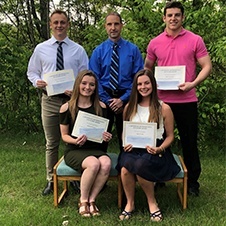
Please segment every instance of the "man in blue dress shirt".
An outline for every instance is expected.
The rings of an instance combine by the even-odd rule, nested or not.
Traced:
[[[128,102],[131,91],[133,79],[135,74],[141,69],[143,69],[143,61],[141,53],[137,46],[129,41],[125,40],[121,37],[121,31],[123,27],[122,19],[120,15],[116,12],[111,12],[106,16],[105,21],[105,28],[108,35],[108,39],[95,48],[91,56],[89,63],[89,67],[95,74],[98,78],[99,84],[99,91],[100,99],[108,106],[109,130],[111,132],[114,121],[115,122],[120,149],[122,151],[122,135],[123,123],[122,114],[124,106]],[[117,53],[118,51],[119,62],[117,87],[113,88],[110,84],[110,77],[111,60],[113,49],[114,44],[117,44]]]

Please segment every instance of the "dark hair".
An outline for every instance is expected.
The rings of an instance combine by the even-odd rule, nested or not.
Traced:
[[[143,70],[138,71],[135,76],[133,82],[132,89],[129,101],[127,105],[126,111],[124,113],[124,119],[125,121],[129,121],[134,117],[137,112],[137,104],[138,104],[142,101],[142,97],[140,93],[138,92],[137,87],[137,81],[139,77],[145,75],[149,77],[152,87],[152,92],[150,95],[150,101],[149,110],[150,114],[149,117],[148,122],[157,122],[157,123],[159,127],[159,116],[161,111],[160,110],[161,106],[158,98],[157,91],[157,85],[156,80],[151,70],[145,69],[141,69]]]
[[[69,22],[70,19],[66,12],[62,10],[58,9],[54,10],[50,15],[50,16],[49,20],[51,21],[51,17],[55,14],[61,14],[65,15],[65,16]]]
[[[113,11],[115,12],[109,12],[105,18],[105,23],[107,18],[107,17],[111,15],[113,15],[119,17],[121,25],[123,23],[121,15],[117,12]]]
[[[181,2],[173,1],[169,1],[171,2],[167,2],[165,7],[164,10],[164,17],[166,14],[166,10],[172,8],[179,8],[181,11],[183,17],[184,13],[184,8]]]

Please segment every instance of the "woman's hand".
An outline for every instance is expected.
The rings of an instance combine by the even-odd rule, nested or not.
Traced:
[[[83,144],[84,146],[84,144],[87,140],[87,139],[86,135],[81,135],[75,139],[75,144],[81,147]]]
[[[162,148],[161,150],[160,147],[156,147],[146,146],[146,148],[147,152],[154,155],[158,154],[162,152]]]
[[[105,142],[109,142],[112,138],[112,134],[108,132],[104,132],[103,135],[103,139]]]
[[[124,150],[125,152],[129,152],[132,151],[133,146],[130,144],[128,144],[124,146]]]

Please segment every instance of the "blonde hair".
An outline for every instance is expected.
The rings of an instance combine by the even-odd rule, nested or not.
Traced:
[[[79,73],[75,81],[71,97],[68,103],[69,107],[69,110],[71,114],[72,120],[75,121],[75,117],[78,111],[78,101],[80,94],[80,85],[84,76],[89,76],[94,77],[95,81],[95,87],[96,87],[92,95],[91,96],[91,102],[92,102],[94,106],[95,112],[97,115],[102,116],[102,109],[100,105],[98,91],[98,82],[96,77],[94,73],[90,70],[84,70],[80,72]]]

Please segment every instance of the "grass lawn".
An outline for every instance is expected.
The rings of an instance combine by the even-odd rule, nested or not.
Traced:
[[[59,226],[64,225],[63,222],[68,221],[68,226],[77,225],[85,226],[91,225],[95,226],[106,225],[110,226],[123,225],[146,225],[183,226],[221,226],[226,225],[226,191],[225,172],[226,161],[224,152],[218,150],[214,143],[204,150],[200,150],[201,161],[202,165],[202,173],[200,179],[200,197],[188,197],[188,206],[187,210],[183,211],[176,193],[176,188],[175,184],[167,184],[167,186],[157,191],[156,197],[164,216],[163,222],[157,223],[150,222],[146,199],[144,194],[138,185],[136,191],[136,211],[131,220],[121,222],[117,219],[120,211],[117,207],[117,186],[115,182],[108,182],[108,188],[98,196],[97,205],[101,211],[101,217],[87,219],[81,218],[77,210],[77,203],[79,196],[71,191],[68,196],[58,208],[54,208],[53,201],[53,195],[43,197],[41,193],[45,185],[45,146],[44,139],[42,134],[21,135],[5,134],[0,134],[1,143],[0,150],[0,226]],[[112,144],[109,149],[113,149],[113,153],[117,151]],[[61,156],[63,152],[63,146],[60,147]]]

